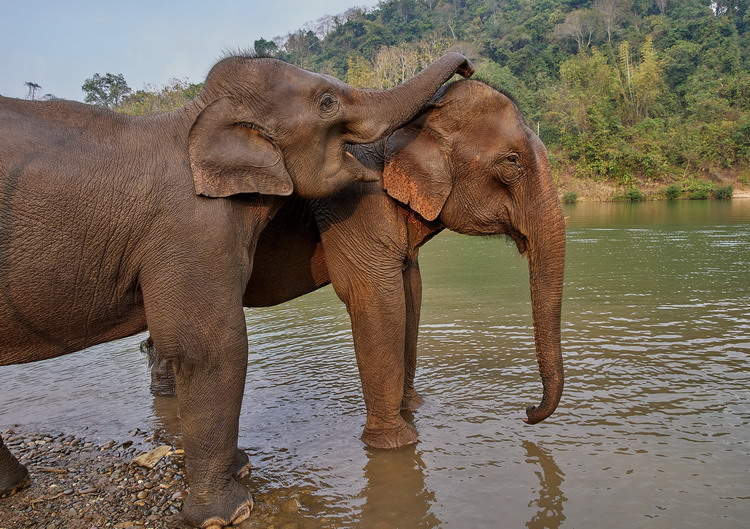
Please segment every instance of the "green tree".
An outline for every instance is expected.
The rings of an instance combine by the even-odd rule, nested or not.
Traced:
[[[274,42],[262,38],[254,41],[254,50],[257,56],[270,56],[272,57],[278,55],[279,51],[277,44]]]
[[[96,72],[91,78],[87,79],[82,86],[82,89],[85,94],[85,102],[109,108],[113,108],[122,102],[123,98],[132,92],[124,78],[123,74],[115,74],[107,73],[103,76]]]
[[[631,55],[629,43],[625,40],[619,45],[619,57],[618,55],[620,91],[625,118],[629,123],[634,123],[643,118],[648,117],[654,113],[659,98],[665,89],[663,78],[663,68],[654,48],[652,38],[647,36],[641,48],[641,63],[636,63]]]
[[[375,87],[377,83],[374,72],[369,62],[365,58],[358,54],[352,53],[347,57],[347,70],[345,80],[347,84],[359,88],[371,88]]]
[[[641,62],[635,70],[632,79],[632,84],[635,90],[635,108],[637,116],[641,118],[648,117],[654,113],[657,101],[664,90],[664,85],[662,73],[662,66],[655,51],[652,38],[649,35],[645,40],[641,49]]]

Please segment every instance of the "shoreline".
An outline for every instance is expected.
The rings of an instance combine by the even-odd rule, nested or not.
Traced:
[[[129,439],[98,444],[83,437],[59,433],[30,432],[15,426],[0,432],[9,449],[30,472],[31,485],[9,497],[0,499],[0,529],[27,529],[31,527],[49,529],[182,529],[187,528],[178,515],[186,490],[184,478],[184,451],[163,440],[160,434],[134,430]],[[250,518],[237,527],[241,529],[258,529],[272,527],[280,529],[309,529],[319,526],[314,518],[305,515],[306,495],[284,489],[258,493],[259,484],[248,475],[239,481],[253,492],[255,506]],[[143,465],[153,463],[153,469]],[[150,458],[138,457],[150,454]]]
[[[576,202],[632,202],[623,196],[629,186],[625,186],[606,181],[585,180],[563,175],[555,179],[558,190],[558,195],[561,201],[566,193],[576,193]],[[666,183],[662,182],[639,182],[633,186],[641,191],[644,195],[643,201],[667,201],[664,191],[669,184],[679,184],[679,182]],[[699,179],[717,187],[732,186],[733,192],[731,199],[745,199],[750,198],[750,184],[744,184],[735,179],[731,179],[716,181],[708,179]],[[673,200],[718,200],[714,198],[692,199],[686,196],[681,196]]]

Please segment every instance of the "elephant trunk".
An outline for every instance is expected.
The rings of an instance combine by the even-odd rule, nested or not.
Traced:
[[[351,89],[349,105],[345,119],[347,130],[346,141],[353,143],[371,143],[387,135],[413,118],[430,100],[441,85],[457,73],[468,78],[474,73],[473,65],[460,53],[451,52],[444,55],[411,79],[389,90],[382,91]]]
[[[543,384],[543,396],[540,404],[527,408],[527,423],[534,424],[543,420],[554,412],[560,400],[564,383],[560,326],[565,254],[565,223],[556,192],[550,180],[541,193],[537,194],[538,202],[531,210],[530,217],[527,221],[528,225],[534,227],[528,231],[528,255],[530,286],[537,362]]]

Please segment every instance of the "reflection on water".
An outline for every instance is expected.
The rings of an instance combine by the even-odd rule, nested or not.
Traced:
[[[564,502],[568,499],[562,494],[561,487],[565,475],[556,464],[549,452],[530,441],[524,441],[523,445],[527,453],[526,463],[537,463],[540,469],[534,472],[539,480],[538,497],[530,502],[529,506],[538,509],[536,513],[525,525],[530,529],[557,529],[566,518],[563,511]]]
[[[304,508],[291,521],[302,527],[347,528],[573,528],[618,527],[745,528],[750,507],[750,200],[630,204],[580,204],[568,209],[568,253],[563,322],[566,387],[560,409],[546,422],[530,427],[521,422],[525,406],[536,403],[542,391],[535,364],[525,263],[510,244],[443,233],[422,250],[424,293],[417,386],[428,401],[412,418],[422,437],[417,446],[393,452],[367,450],[359,440],[364,414],[346,311],[329,288],[280,307],[247,312],[252,350],[242,417],[240,445],[248,451],[254,467],[251,482],[259,496],[276,493],[300,496]],[[51,361],[0,368],[0,424],[23,423],[39,429],[82,433],[102,440],[125,437],[134,427],[175,430],[175,402],[150,398],[145,358],[138,352],[138,336]]]
[[[430,508],[436,502],[435,495],[425,484],[425,465],[420,452],[414,445],[393,451],[385,458],[376,450],[368,451],[367,462],[363,470],[365,481],[365,485],[359,497],[365,500],[356,526],[361,529],[387,529],[400,528],[427,529],[440,526],[440,522]]]

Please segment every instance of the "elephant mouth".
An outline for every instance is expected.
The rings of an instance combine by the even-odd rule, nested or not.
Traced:
[[[523,234],[517,230],[511,229],[506,235],[511,238],[515,244],[520,254],[525,254],[528,249],[528,238]]]

